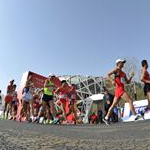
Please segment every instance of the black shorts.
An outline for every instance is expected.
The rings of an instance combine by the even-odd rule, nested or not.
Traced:
[[[48,102],[53,100],[53,95],[50,96],[50,95],[43,94],[42,100],[45,102]]]
[[[147,93],[150,92],[150,84],[145,84],[144,87],[143,91],[144,89],[144,95],[147,96]]]

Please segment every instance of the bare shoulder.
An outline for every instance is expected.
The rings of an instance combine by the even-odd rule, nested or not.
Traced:
[[[141,72],[144,74],[148,71],[147,70],[143,68]]]
[[[116,73],[118,69],[116,68],[114,69],[113,69],[107,74],[115,74]]]

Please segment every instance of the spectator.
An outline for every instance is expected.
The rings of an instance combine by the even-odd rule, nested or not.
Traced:
[[[104,96],[103,101],[104,99],[104,104],[105,114],[107,114],[109,109],[111,106],[113,102],[114,96],[110,93],[109,92],[106,88],[105,86],[104,89]],[[118,113],[117,107],[115,107],[112,112],[111,116],[110,117],[110,121],[115,122],[113,123],[118,122],[118,115],[117,111]]]
[[[54,92],[59,95],[59,100],[61,103],[62,110],[63,112],[64,122],[62,123],[66,124],[64,123],[68,123],[66,111],[66,107],[68,95],[68,91],[66,90],[68,85],[65,79],[64,81],[63,79],[61,87],[57,88],[58,89]]]
[[[11,80],[8,86],[7,87],[7,94],[5,98],[5,105],[3,115],[3,119],[7,119],[8,117],[9,112],[11,116],[11,104],[13,99],[14,85],[14,80]]]
[[[90,124],[97,124],[98,122],[98,117],[95,113],[94,111],[90,116],[89,119]]]
[[[98,111],[98,121],[99,123],[103,123],[102,118],[103,120],[103,112],[100,108]]]
[[[118,108],[116,106],[113,111],[113,115],[112,116],[113,120],[111,120],[115,123],[118,122]]]
[[[104,88],[104,96],[103,101],[104,99],[104,104],[105,114],[107,114],[109,109],[113,102],[114,96],[111,94],[109,92],[106,88],[105,86]]]

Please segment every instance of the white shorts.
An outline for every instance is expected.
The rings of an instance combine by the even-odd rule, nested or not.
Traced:
[[[24,93],[22,99],[24,101],[28,102],[32,100],[33,98],[32,94],[29,92],[28,93]]]

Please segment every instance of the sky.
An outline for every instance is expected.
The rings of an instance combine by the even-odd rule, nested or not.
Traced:
[[[139,60],[139,64],[142,59],[147,59],[150,63],[150,0],[31,0],[0,0],[0,89],[5,90],[10,79],[14,78],[18,86],[19,86],[21,78],[23,73],[30,70],[46,76],[50,73],[53,73],[57,75],[84,75],[103,76],[115,66],[115,61],[117,58],[134,57]]]

